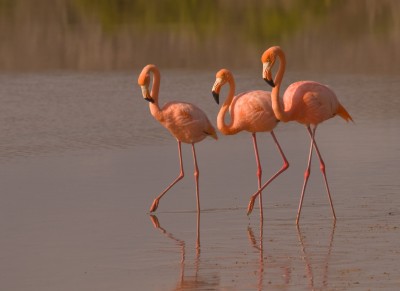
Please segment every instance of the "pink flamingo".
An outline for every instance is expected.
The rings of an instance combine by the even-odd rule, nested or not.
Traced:
[[[150,102],[149,107],[152,116],[162,124],[177,140],[180,165],[180,173],[176,179],[156,198],[150,208],[150,212],[154,212],[157,208],[160,200],[170,188],[171,188],[180,180],[184,177],[181,148],[181,142],[187,143],[192,145],[192,150],[194,162],[194,173],[196,185],[197,211],[200,212],[199,187],[198,182],[199,176],[199,172],[194,144],[202,140],[208,136],[218,139],[216,132],[214,128],[203,111],[196,106],[192,104],[184,102],[168,102],[161,109],[159,106],[158,97],[160,82],[160,72],[156,66],[151,64],[144,67],[138,79],[138,83],[141,87],[144,99]],[[153,84],[151,89],[151,93],[149,92],[150,76],[151,72],[153,75]]]
[[[348,121],[353,121],[352,117],[339,102],[335,94],[329,87],[313,81],[302,81],[296,82],[290,85],[285,92],[283,98],[283,107],[279,97],[279,91],[286,65],[285,55],[282,49],[277,45],[266,50],[263,54],[261,58],[263,65],[263,79],[274,87],[271,94],[272,98],[272,107],[277,118],[283,122],[296,121],[305,125],[310,136],[311,141],[307,168],[304,175],[304,180],[296,221],[297,225],[299,220],[306,187],[310,174],[310,167],[313,148],[314,146],[320,162],[320,169],[323,175],[324,180],[329,201],[335,221],[336,217],[326,176],[325,165],[315,140],[315,132],[318,124],[337,115]],[[278,57],[280,61],[279,69],[274,82],[272,79],[271,69]],[[252,196],[253,201],[266,184],[259,191]],[[248,209],[250,213],[251,201]]]
[[[234,97],[235,91],[235,82],[232,73],[226,69],[222,69],[216,73],[216,80],[213,86],[212,91],[215,100],[219,105],[219,94],[221,89],[224,84],[228,83],[230,87],[228,95],[219,112],[217,119],[217,128],[225,135],[232,135],[244,130],[250,132],[252,136],[257,166],[258,187],[261,188],[261,182],[262,170],[259,158],[256,136],[256,132],[270,132],[271,135],[281,155],[284,163],[281,169],[277,172],[264,184],[267,185],[290,166],[279,144],[273,131],[278,122],[271,107],[271,96],[270,92],[258,90],[246,92],[239,94]],[[224,121],[228,108],[232,119],[228,125]],[[263,215],[262,200],[262,195],[260,195],[260,214],[262,219]]]

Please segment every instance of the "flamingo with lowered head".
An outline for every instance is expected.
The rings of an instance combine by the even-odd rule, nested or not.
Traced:
[[[273,131],[278,123],[271,106],[271,93],[266,91],[257,90],[245,92],[234,96],[235,92],[235,82],[232,73],[226,69],[222,69],[216,73],[216,80],[212,88],[212,93],[216,102],[219,104],[219,94],[222,86],[228,83],[230,88],[228,95],[219,112],[217,119],[217,128],[225,135],[233,135],[244,130],[250,132],[252,136],[257,166],[258,187],[261,187],[262,168],[260,163],[256,137],[256,132],[270,132],[271,135],[282,157],[284,163],[281,169],[274,174],[264,185],[265,187],[290,166]],[[225,122],[225,116],[229,108],[231,120],[228,126]],[[260,204],[260,216],[263,220],[262,196],[260,192],[259,200]]]
[[[322,84],[312,81],[302,81],[296,82],[290,85],[285,92],[281,101],[279,97],[279,91],[285,70],[286,62],[285,55],[282,49],[278,46],[273,46],[265,51],[261,58],[263,65],[263,79],[273,87],[271,95],[272,101],[272,107],[277,118],[283,122],[296,121],[305,125],[310,136],[311,141],[307,168],[304,175],[304,181],[296,220],[296,224],[299,224],[300,215],[305,191],[310,174],[310,168],[313,148],[314,146],[320,162],[320,169],[323,175],[327,193],[334,220],[336,220],[336,217],[326,175],[325,165],[315,140],[315,134],[317,126],[324,121],[338,115],[347,121],[353,121],[352,117],[340,103],[334,92],[328,87]],[[272,75],[271,70],[277,59],[279,59],[279,68],[274,81]],[[266,185],[264,185],[260,190],[253,195],[251,199],[254,200],[259,193]],[[247,211],[251,213],[251,200]]]
[[[150,212],[154,212],[157,208],[160,200],[170,188],[171,188],[180,180],[184,177],[181,148],[181,142],[187,143],[192,145],[192,150],[194,162],[194,172],[196,187],[197,211],[200,212],[199,185],[199,172],[194,144],[204,139],[208,136],[218,139],[215,129],[203,111],[196,106],[190,103],[173,101],[167,103],[161,108],[159,107],[158,96],[160,84],[160,73],[158,69],[155,65],[150,64],[144,67],[138,79],[138,83],[141,87],[143,96],[145,100],[149,101],[149,106],[150,112],[154,118],[158,121],[177,139],[180,167],[180,173],[176,179],[158,196],[154,200],[150,208]],[[153,74],[153,82],[151,92],[149,91],[150,79],[150,74]]]

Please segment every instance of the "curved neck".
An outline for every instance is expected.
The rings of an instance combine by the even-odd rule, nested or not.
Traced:
[[[288,114],[286,113],[283,105],[280,99],[279,94],[280,88],[284,74],[286,65],[286,61],[285,56],[282,50],[280,48],[277,52],[277,55],[279,59],[279,68],[276,76],[274,82],[275,82],[275,86],[272,90],[271,94],[272,106],[275,116],[280,120],[286,122],[289,120]]]
[[[160,73],[157,67],[153,65],[149,65],[147,69],[147,72],[149,72],[153,73],[153,81],[151,89],[151,96],[154,100],[156,105],[157,104],[158,106],[158,98],[160,83]]]
[[[154,65],[148,65],[143,68],[143,69],[139,77],[139,79],[143,80],[147,77],[145,76],[152,74],[153,76],[153,83],[151,87],[150,97],[154,100],[154,103],[149,101],[149,107],[151,115],[156,119],[160,121],[162,118],[162,112],[158,104],[158,92],[160,88],[160,72],[156,66]]]
[[[235,82],[233,78],[233,76],[232,75],[229,79],[229,91],[228,95],[219,112],[217,118],[217,126],[218,128],[223,134],[228,135],[234,134],[238,132],[237,130],[233,128],[234,120],[234,111],[235,110],[231,109],[230,123],[227,125],[225,122],[225,117],[228,110],[232,102],[235,92]]]
[[[160,73],[158,68],[154,65],[147,65],[143,71],[144,74],[152,73],[153,75],[153,79],[152,83],[151,92],[150,94],[154,101],[154,103],[149,102],[149,108],[152,115],[158,120],[162,117],[160,116],[162,113],[159,106],[158,97],[160,85]]]

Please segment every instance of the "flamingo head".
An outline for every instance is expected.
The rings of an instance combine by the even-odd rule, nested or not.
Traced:
[[[148,73],[142,76],[142,75],[139,76],[138,83],[140,85],[142,92],[143,98],[149,102],[154,103],[154,99],[151,97],[149,88],[150,82],[150,76]]]
[[[263,70],[262,74],[263,78],[270,86],[275,87],[275,84],[272,77],[272,68],[277,58],[277,53],[280,48],[276,46],[275,46],[266,50],[263,54],[261,58],[261,61],[263,65]]]
[[[215,82],[212,88],[212,94],[217,104],[219,104],[219,94],[221,89],[223,85],[229,81],[232,77],[232,75],[229,70],[225,69],[221,69],[221,70],[217,72]]]

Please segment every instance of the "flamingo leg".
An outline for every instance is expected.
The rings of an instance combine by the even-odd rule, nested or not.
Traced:
[[[258,189],[262,188],[261,187],[262,170],[260,161],[259,156],[258,148],[257,144],[256,133],[252,133],[252,135],[254,150],[256,159],[257,167],[257,174],[256,172],[258,179]],[[259,196],[260,214],[261,222],[263,219],[263,208],[262,197],[262,193],[260,192]]]
[[[299,203],[297,216],[296,220],[296,224],[300,223],[299,222],[302,207],[305,191],[308,181],[310,174],[311,169],[310,169],[312,157],[312,153],[314,144],[313,139],[314,141],[313,135],[315,134],[315,130],[312,132],[309,125],[308,127],[307,125],[307,129],[310,134],[311,138],[311,140],[309,152],[309,156],[308,161],[307,168],[304,174],[304,179],[302,191],[300,201]]]
[[[316,127],[314,127],[312,132],[309,128],[308,130],[313,143],[317,154],[320,161],[320,169],[323,175],[326,189],[328,196],[329,201],[333,216],[333,217],[336,222],[336,217],[335,213],[331,196],[326,175],[325,164],[323,160],[317,145],[315,139],[315,135]]]
[[[197,212],[197,226],[196,231],[197,229],[196,246],[196,257],[199,257],[200,255],[201,250],[200,249],[200,212]]]
[[[316,126],[311,130],[310,126],[306,126],[309,133],[311,139],[310,152],[308,164],[308,167],[305,173],[305,178],[302,192],[297,215],[296,224],[298,224],[300,218],[300,214],[304,196],[304,194],[306,186],[310,173],[310,167],[312,152],[313,147],[315,147],[316,152],[320,161],[320,169],[323,175],[328,197],[333,215],[334,220],[336,221],[336,217],[333,205],[332,199],[330,194],[330,190],[328,184],[326,175],[325,164],[323,160],[315,140],[315,136]]]
[[[150,212],[155,212],[158,207],[159,201],[166,193],[169,190],[180,180],[184,177],[184,173],[183,166],[181,148],[181,141],[178,140],[178,149],[180,165],[180,173],[176,179],[157,197],[154,199],[153,203],[150,208]]]
[[[192,143],[192,148],[194,164],[194,173],[196,186],[196,190],[197,208],[197,212],[200,213],[200,207],[199,190],[199,171],[197,163],[197,159],[195,149],[194,143]]]
[[[265,188],[277,177],[289,167],[289,164],[277,139],[273,131],[270,131],[271,135],[273,139],[284,162],[280,170],[279,170],[254,194],[251,197],[248,207],[247,215],[249,215],[252,211],[256,197],[260,194],[263,189]]]

